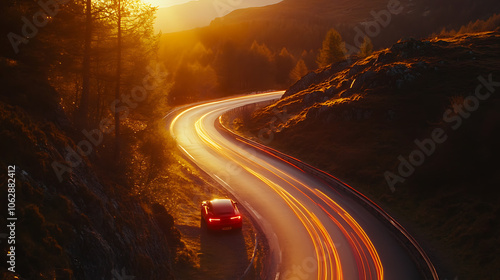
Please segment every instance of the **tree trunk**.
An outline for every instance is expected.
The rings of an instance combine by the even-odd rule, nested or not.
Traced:
[[[75,123],[81,128],[85,128],[88,124],[89,99],[90,89],[90,68],[91,50],[92,28],[92,4],[91,0],[86,0],[85,24],[84,47],[83,57],[82,74],[82,91],[80,101],[75,120]]]
[[[121,73],[122,45],[122,31],[121,26],[122,22],[121,9],[121,0],[118,0],[118,10],[117,23],[118,27],[117,38],[117,62],[116,77],[115,100],[120,100]],[[115,117],[115,162],[119,163],[118,162],[120,158],[120,117],[119,112],[117,107],[118,107],[119,102],[115,102],[114,119]]]

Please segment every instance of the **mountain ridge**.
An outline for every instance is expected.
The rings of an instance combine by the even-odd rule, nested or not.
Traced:
[[[159,8],[157,12],[157,19],[155,25],[155,29],[164,33],[177,32],[205,26],[208,26],[213,19],[224,16],[234,10],[255,6],[263,6],[273,4],[282,0],[261,0],[245,1],[233,3],[228,1],[198,0],[200,1],[190,1],[186,3],[164,8]]]

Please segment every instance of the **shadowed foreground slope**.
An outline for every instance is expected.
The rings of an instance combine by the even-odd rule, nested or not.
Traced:
[[[31,67],[19,65],[17,61],[0,58],[0,84],[2,88],[0,96],[0,161],[2,182],[7,182],[7,166],[15,165],[15,208],[14,215],[17,219],[15,233],[15,274],[8,271],[4,260],[0,273],[3,279],[133,279],[171,279],[172,250],[179,240],[173,227],[173,219],[161,205],[150,207],[137,201],[124,187],[115,183],[101,170],[85,159],[74,166],[60,182],[51,166],[54,161],[64,161],[69,149],[78,150],[70,135],[79,135],[59,107],[58,93],[48,85],[45,77]],[[5,222],[7,205],[2,203],[1,219]],[[2,238],[2,252],[7,252],[7,242]],[[2,197],[7,198],[7,188],[2,188]]]

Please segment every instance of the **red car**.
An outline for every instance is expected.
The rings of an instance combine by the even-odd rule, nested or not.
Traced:
[[[201,217],[204,222],[209,230],[234,230],[232,229],[240,230],[242,227],[242,217],[237,207],[237,203],[230,199],[216,199],[209,201],[203,201],[201,204]]]

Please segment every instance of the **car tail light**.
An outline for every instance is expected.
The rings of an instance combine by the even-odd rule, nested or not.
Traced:
[[[232,220],[241,220],[241,216],[236,216],[234,217],[229,218]]]
[[[217,222],[221,220],[217,218],[209,218],[209,222]]]

